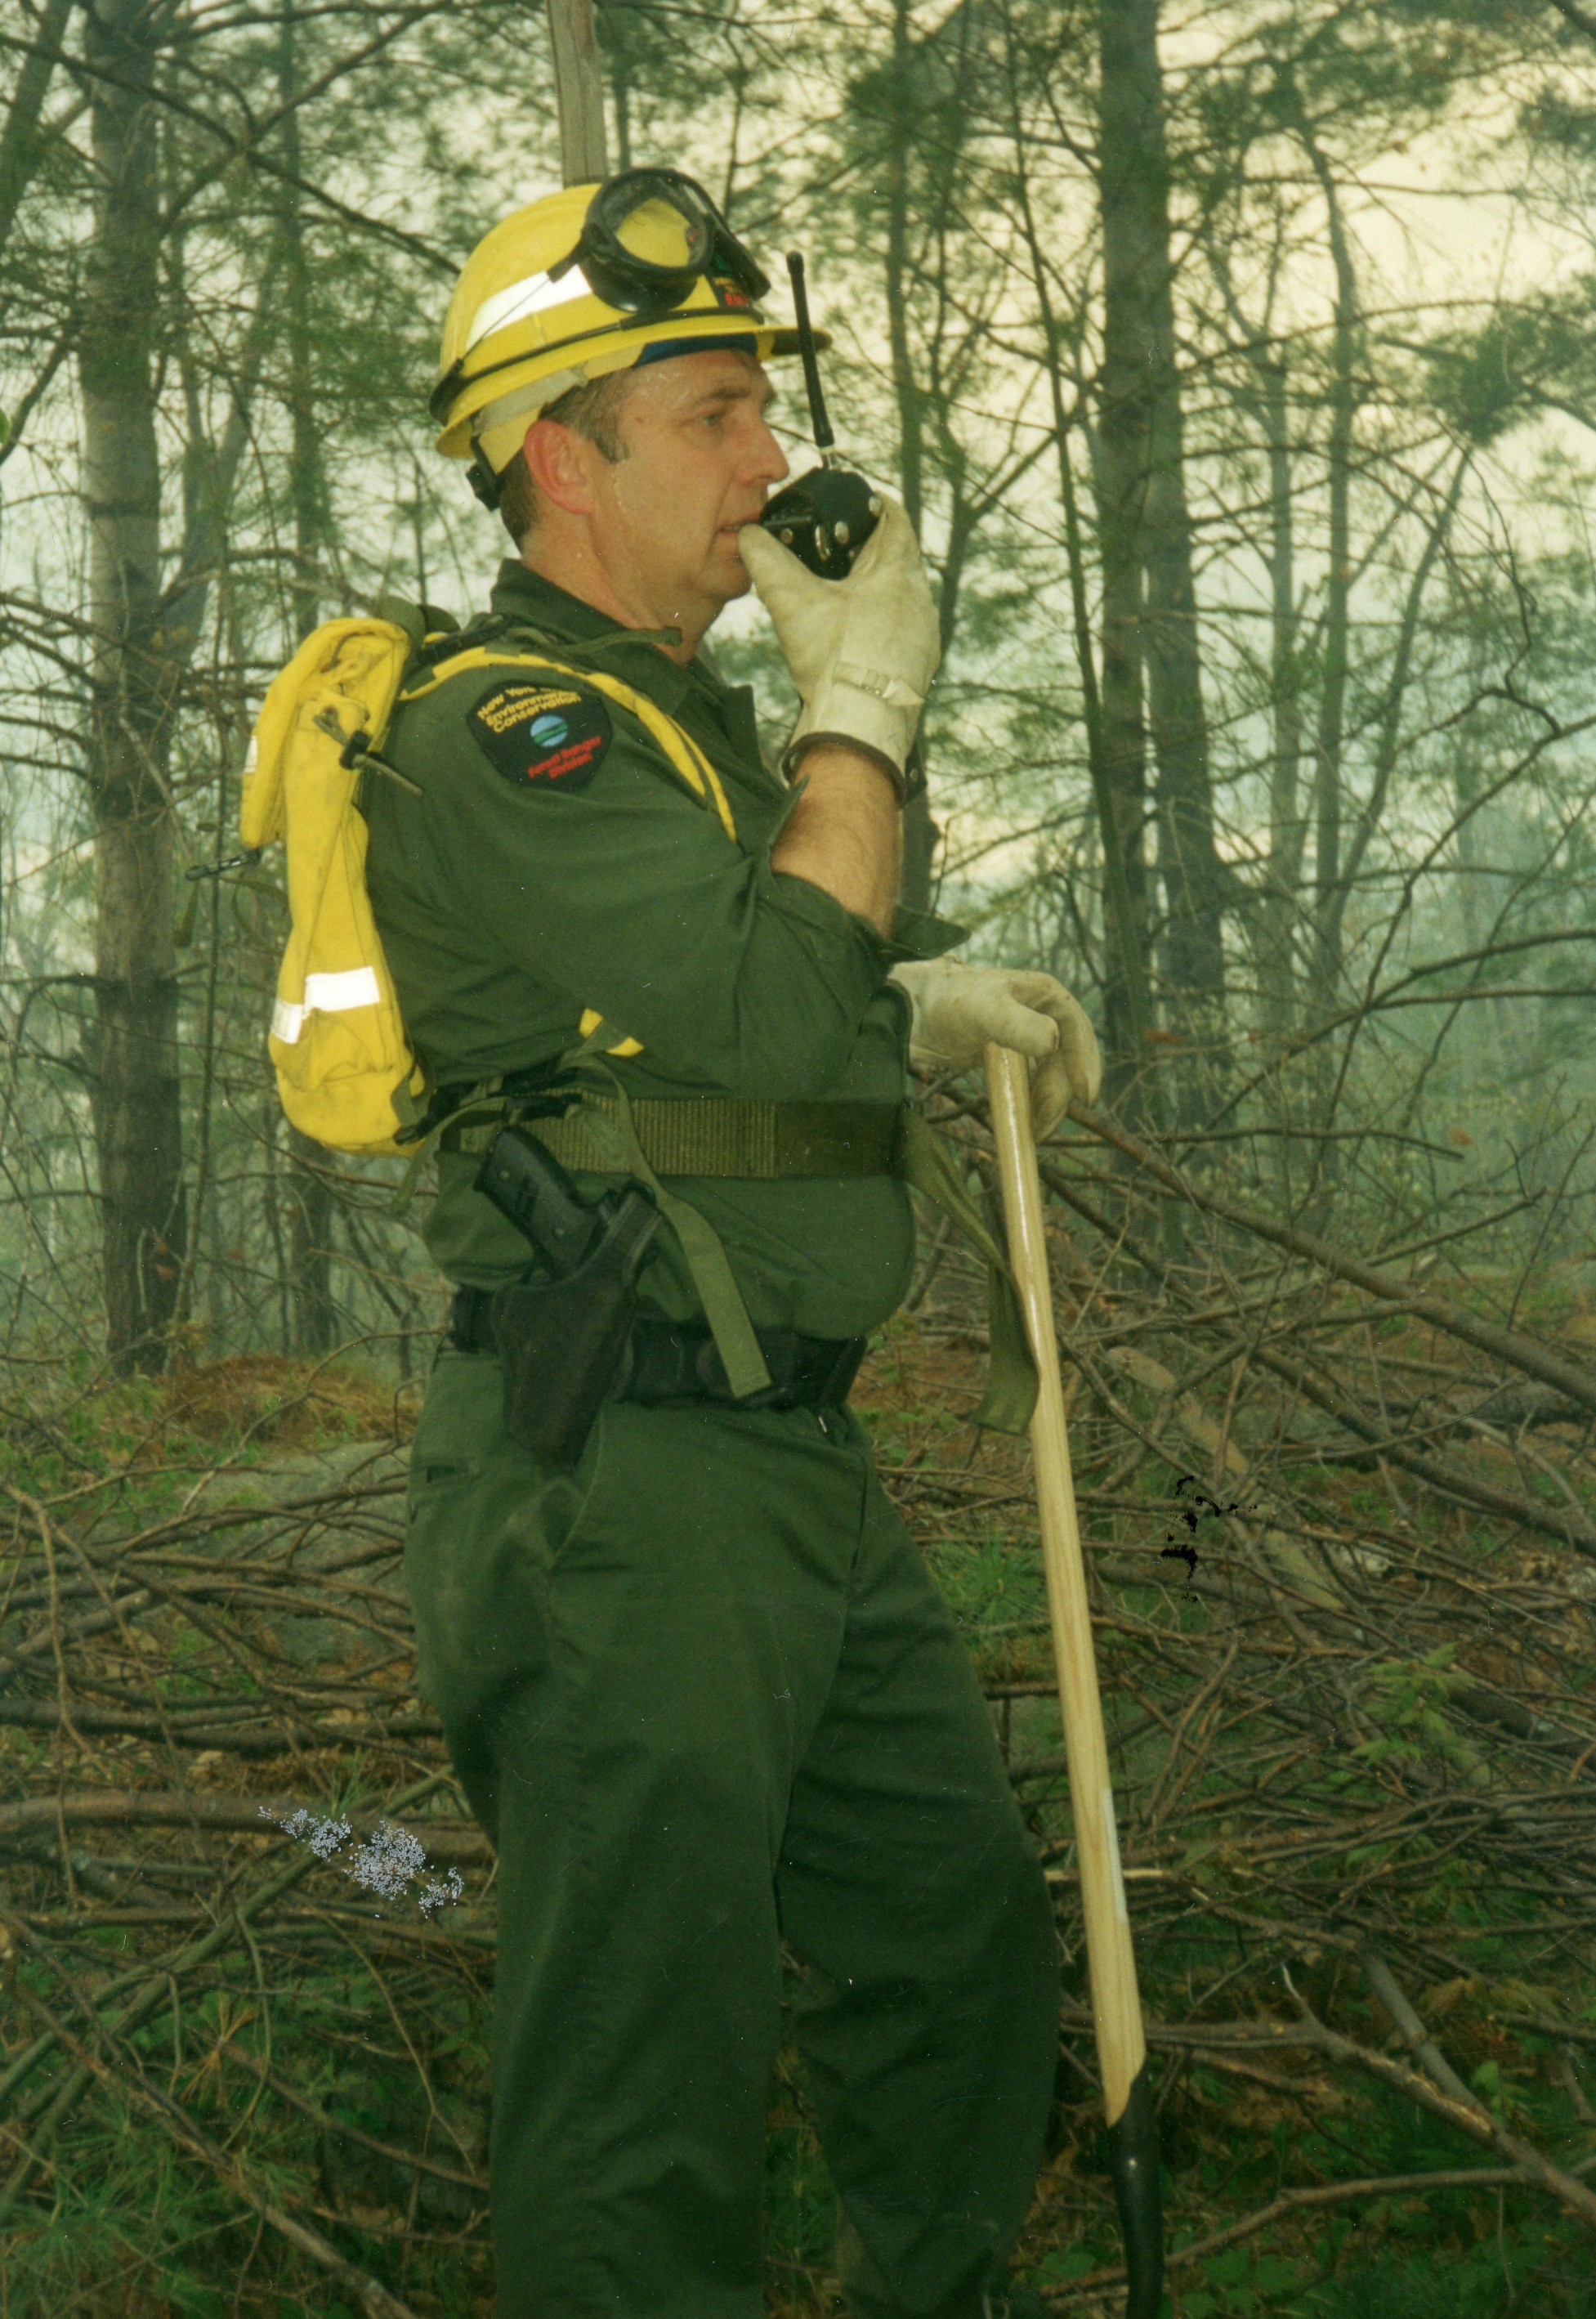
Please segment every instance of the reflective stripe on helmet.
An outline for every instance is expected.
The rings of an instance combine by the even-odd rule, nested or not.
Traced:
[[[478,309],[466,335],[463,354],[471,352],[482,339],[509,324],[574,299],[593,294],[581,267],[573,267],[555,282],[545,272],[537,273],[509,285],[488,297]]]

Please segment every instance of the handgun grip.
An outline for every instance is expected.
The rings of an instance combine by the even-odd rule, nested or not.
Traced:
[[[607,1222],[607,1203],[593,1206],[582,1201],[571,1177],[555,1155],[526,1129],[512,1125],[500,1130],[484,1158],[474,1183],[561,1277],[569,1277],[585,1261]]]

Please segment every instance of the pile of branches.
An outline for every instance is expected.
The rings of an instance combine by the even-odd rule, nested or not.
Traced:
[[[86,2180],[107,2158],[103,2136],[72,2130],[97,2105],[104,2125],[163,2144],[215,2194],[200,2204],[267,2306],[293,2258],[386,2319],[428,2307],[374,2277],[363,2255],[374,2244],[391,2275],[465,2257],[486,2287],[483,2023],[492,1976],[491,1853],[449,1778],[437,1719],[416,1696],[410,1616],[398,1580],[404,1481],[396,1443],[375,1442],[317,1486],[263,1493],[251,1475],[201,1471],[173,1510],[130,1529],[122,1506],[140,1471],[72,1481],[47,1497],[12,1487],[7,1575],[0,1602],[0,1725],[11,1774],[0,1809],[0,1934],[7,1993],[0,2044],[0,2233],[9,2233],[14,2280],[93,2215]],[[121,2287],[161,2278],[161,2249],[111,2228],[93,2310],[122,2309]],[[399,2142],[370,2123],[399,2117],[414,2129]]]
[[[1170,2242],[1175,2282],[1221,2249],[1344,2209],[1445,2189],[1534,2196],[1557,2230],[1596,2231],[1596,2116],[1584,2091],[1596,2047],[1596,1538],[1591,1455],[1596,1366],[1514,1312],[1519,1283],[1480,1292],[1465,1236],[1357,1256],[1183,1166],[1180,1147],[1080,1117],[1044,1154],[1061,1341],[1132,1906],[1173,2185]],[[95,2179],[131,2135],[194,2191],[185,2226],[221,2244],[239,2297],[319,2277],[382,2319],[440,2310],[440,2265],[486,2300],[483,2035],[493,1954],[492,1858],[450,1778],[436,1720],[416,1695],[412,1634],[399,1575],[403,1450],[388,1439],[274,1495],[238,1466],[198,1470],[152,1504],[135,1467],[84,1461],[38,1395],[13,1412],[55,1479],[7,1489],[0,1591],[0,2222],[19,2278],[68,2217],[93,2217]],[[969,1384],[981,1353],[980,1285],[954,1246],[932,1235],[908,1320],[894,1325],[866,1383],[888,1483],[960,1609],[1056,1897],[1067,1982],[1052,2155],[1022,2254],[1045,2282],[1060,2249],[1113,2245],[1069,1814],[1024,1448],[951,1421],[942,1387]],[[1361,2084],[1411,2100],[1457,2140],[1456,2164],[1416,2174],[1305,2161],[1248,2210],[1181,2192],[1183,2160],[1213,2104],[1215,2076],[1248,2098],[1226,2129],[1266,2152],[1282,2119],[1324,2127]],[[1113,2310],[1120,2272],[1108,2252],[1092,2270],[1050,2284],[1062,2309]],[[124,2216],[109,2215],[102,2310],[143,2260]],[[978,1171],[992,1165],[982,1113],[950,1102],[944,1119]],[[997,1552],[1008,1575],[997,1592],[969,1578]]]
[[[1253,2212],[1171,2233],[1176,2283],[1207,2256],[1289,2219],[1447,2189],[1531,2185],[1579,2235],[1596,2233],[1596,2114],[1585,2089],[1596,2067],[1596,1365],[1564,1335],[1569,1301],[1541,1328],[1512,1317],[1554,1277],[1543,1253],[1570,1218],[1544,1214],[1517,1269],[1483,1275],[1475,1259],[1494,1220],[1451,1221],[1371,1258],[1234,1196],[1235,1166],[1217,1179],[1180,1165],[1178,1139],[1144,1140],[1083,1111],[1044,1160],[1059,1331],[1138,1953],[1170,2149],[1177,2152],[1215,2071],[1258,2095],[1254,2125],[1317,2126],[1359,2080],[1396,2093],[1446,2126],[1467,2167],[1375,2177],[1365,2162],[1285,2182]],[[1078,2098],[1031,2248],[1065,2244],[1103,2210],[1101,2180],[1078,2166],[1099,2113],[1061,1752],[1014,1750],[1010,1769],[1050,1857],[1080,2002],[1065,2009],[1065,2049]],[[917,1532],[957,1541],[1026,1516],[1023,1461],[992,1446],[972,1465],[929,1443],[892,1477]],[[1051,1690],[1041,1604],[1033,1619],[973,1625],[989,1692],[1018,1706]],[[977,1287],[950,1248],[919,1295],[922,1327],[969,1335]],[[1115,2308],[1112,2263],[1056,2289],[1060,2305]],[[991,1181],[984,1114],[961,1105],[948,1122]],[[1564,2277],[1589,2277],[1589,2242]]]

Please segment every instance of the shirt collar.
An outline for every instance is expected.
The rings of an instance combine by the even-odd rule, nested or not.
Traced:
[[[510,618],[526,620],[574,642],[587,644],[600,638],[615,639],[603,662],[671,714],[674,714],[696,686],[705,688],[717,704],[726,688],[700,658],[684,667],[641,636],[635,641],[620,640],[618,622],[513,558],[502,563],[491,594],[491,609]]]

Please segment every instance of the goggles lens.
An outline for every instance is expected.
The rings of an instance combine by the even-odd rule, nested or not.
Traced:
[[[713,244],[713,221],[691,212],[681,199],[655,194],[629,206],[611,227],[617,245],[642,275],[658,272],[699,274],[707,265]]]

